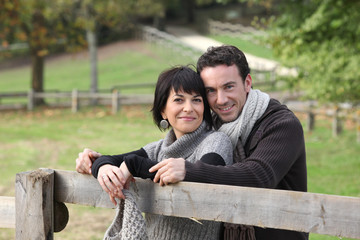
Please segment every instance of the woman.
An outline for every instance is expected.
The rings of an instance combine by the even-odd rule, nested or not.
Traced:
[[[199,75],[189,67],[181,66],[169,69],[160,74],[155,91],[154,103],[152,110],[154,122],[161,129],[171,128],[164,139],[149,144],[138,150],[125,154],[99,157],[92,165],[92,173],[98,180],[103,189],[110,194],[111,200],[116,204],[114,197],[124,198],[121,191],[126,182],[133,176],[145,178],[153,178],[156,173],[150,173],[148,169],[164,159],[175,158],[183,158],[189,162],[201,161],[215,165],[227,165],[232,164],[232,146],[228,137],[224,133],[212,131],[212,120],[209,106],[207,102],[205,88]],[[146,214],[147,233],[150,239],[173,239],[218,239],[220,232],[220,223],[209,221],[204,221],[200,224],[190,219],[156,215],[152,214]],[[82,159],[77,159],[77,171],[79,166]],[[164,184],[169,183],[164,177]],[[80,153],[80,158],[84,157]]]

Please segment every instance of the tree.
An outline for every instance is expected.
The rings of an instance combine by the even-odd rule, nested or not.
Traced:
[[[277,56],[282,59],[283,63],[297,68],[299,73],[296,86],[297,87],[306,91],[306,97],[325,102],[351,102],[356,104],[360,102],[360,73],[357,68],[360,62],[360,25],[358,24],[360,21],[360,2],[349,0],[303,0],[301,1],[281,1],[280,14],[271,27],[269,40]]]
[[[76,0],[78,1],[68,0],[67,4],[71,6],[72,11],[75,15],[77,26],[85,30],[86,32],[86,37],[88,44],[91,70],[90,77],[91,81],[90,86],[90,92],[95,93],[98,91],[97,51],[97,34],[100,25],[106,26],[110,28],[118,27],[119,28],[123,27],[124,28],[128,27],[134,24],[134,19],[138,16],[164,16],[164,9],[160,0],[155,1],[147,0],[127,1],[129,0],[109,0],[105,1],[101,0]],[[93,100],[93,104],[97,103]]]
[[[126,25],[133,24],[132,20],[137,16],[160,15],[164,13],[160,0],[153,1],[149,0],[128,1],[126,0],[109,0],[105,1],[101,0],[0,0],[0,34],[1,44],[5,47],[11,43],[19,41],[28,43],[29,48],[32,61],[32,67],[31,88],[36,92],[43,92],[44,88],[44,57],[48,54],[51,47],[61,44],[67,49],[76,49],[80,46],[84,47],[86,44],[84,32],[87,32],[87,37],[91,54],[92,77],[91,84],[91,88],[93,92],[97,92],[96,34],[99,24],[105,25],[111,27],[122,27]],[[34,103],[38,105],[44,103],[40,98]]]
[[[0,3],[0,24],[1,28],[0,33],[0,37],[2,40],[2,45],[6,46],[13,41],[27,42],[32,61],[31,88],[36,92],[42,92],[44,88],[44,56],[48,54],[50,47],[58,42],[58,40],[64,37],[64,28],[62,23],[58,21],[60,13],[58,5],[56,1],[36,0],[28,0],[24,1],[20,0],[2,0]],[[43,99],[37,99],[36,105],[43,103]]]

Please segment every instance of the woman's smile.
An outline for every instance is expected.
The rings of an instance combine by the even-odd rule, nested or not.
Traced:
[[[190,133],[196,130],[201,124],[203,120],[204,108],[204,103],[202,98],[199,94],[195,93],[190,94],[182,91],[175,92],[173,88],[170,92],[165,108],[162,113],[163,119],[167,119],[172,127],[177,138],[179,138],[186,133]]]

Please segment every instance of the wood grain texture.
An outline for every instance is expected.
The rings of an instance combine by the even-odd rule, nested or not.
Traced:
[[[150,181],[137,178],[135,183],[130,188],[136,198],[139,208],[144,212],[166,215],[227,222],[250,225],[268,228],[275,228],[331,235],[341,237],[360,238],[360,198],[279,190],[219,185],[184,182],[163,187]],[[55,170],[55,201],[110,208],[114,207],[107,195],[101,188],[96,179],[91,176],[69,171],[63,171]]]
[[[12,197],[0,196],[0,228],[15,228],[15,197]]]
[[[53,197],[54,175],[54,171],[49,169],[39,169],[35,171],[19,173],[16,176],[15,190],[16,214],[16,225],[15,232],[17,240],[34,239],[53,239]]]

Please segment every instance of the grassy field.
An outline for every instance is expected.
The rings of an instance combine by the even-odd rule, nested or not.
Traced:
[[[1,177],[0,190],[0,196],[14,196],[14,186],[15,174],[19,172],[33,170],[41,167],[68,170],[74,170],[75,160],[79,151],[86,147],[90,147],[100,152],[113,154],[137,149],[149,142],[157,140],[165,135],[154,126],[149,112],[150,106],[135,106],[131,107],[124,107],[118,115],[114,116],[110,114],[110,109],[106,108],[84,109],[78,114],[72,114],[69,110],[57,109],[39,109],[32,113],[24,112],[13,112],[1,113],[0,124],[0,150],[2,154],[0,161],[0,173]],[[332,139],[330,122],[325,120],[318,124],[315,132],[306,134],[306,142],[308,161],[309,192],[351,196],[360,197],[360,187],[358,175],[360,168],[359,158],[360,152],[359,146],[354,144],[355,134],[351,129],[346,130],[340,138]],[[55,234],[56,239],[85,239],[99,239],[110,223],[113,216],[113,211],[109,209],[96,209],[88,207],[69,205],[70,219],[68,226],[60,233]],[[0,231],[0,239],[10,239],[15,231],[6,229]],[[334,237],[312,234],[311,239],[338,239]]]
[[[125,41],[112,44],[99,48],[98,52],[99,56],[98,63],[98,89],[110,89],[113,85],[144,83],[156,83],[159,73],[165,69],[178,64],[194,64],[193,60],[180,56],[171,52],[166,49],[156,48],[140,41],[125,42]],[[53,90],[66,91],[70,91],[75,88],[79,90],[88,90],[90,85],[90,66],[86,50],[85,52],[52,56],[46,59],[44,78],[44,87],[45,91]],[[4,69],[0,71],[0,86],[1,92],[28,91],[30,85],[31,69],[30,63],[20,67]],[[152,93],[154,89],[147,89],[145,93]]]
[[[165,135],[154,126],[149,112],[150,106],[123,107],[116,116],[110,114],[111,110],[107,107],[89,108],[82,108],[79,113],[73,115],[69,109],[55,109],[39,108],[32,112],[0,112],[0,176],[0,196],[14,196],[14,182],[16,173],[36,169],[41,167],[68,170],[74,170],[76,157],[79,151],[86,147],[90,147],[102,153],[114,154],[137,149],[149,142],[158,140]],[[308,164],[308,187],[310,192],[360,197],[360,182],[359,178],[360,166],[360,147],[355,141],[355,127],[349,122],[343,135],[336,139],[331,137],[331,122],[325,119],[316,122],[316,130],[312,133],[305,133]],[[140,47],[124,48],[118,53],[108,54],[100,59],[100,88],[110,87],[114,84],[128,83],[135,81],[142,82],[151,81],[155,82],[159,72],[165,68],[181,60],[174,58],[169,61],[164,61],[164,55],[145,47],[140,51],[134,51]],[[70,220],[67,227],[62,232],[54,234],[56,239],[101,239],[107,227],[111,223],[114,211],[110,209],[99,209],[69,204]],[[87,89],[88,79],[87,60],[80,57],[55,61],[47,63],[46,74],[47,78],[46,89],[53,89],[70,90],[75,87],[81,89]],[[29,79],[23,79],[29,72],[29,67],[23,67],[4,71],[0,71],[0,90],[5,91],[20,91],[27,90]],[[14,239],[14,229],[0,229],[0,239]],[[334,240],[339,238],[323,235],[311,234],[311,240]]]
[[[112,154],[130,151],[141,147],[148,143],[162,138],[164,133],[160,132],[153,124],[149,112],[150,106],[136,106],[122,109],[121,113],[115,116],[110,115],[110,110],[106,108],[87,109],[76,115],[67,110],[40,109],[32,113],[21,112],[13,113],[1,113],[0,124],[0,150],[2,154],[0,162],[0,175],[2,176],[0,186],[0,196],[14,196],[15,173],[36,169],[40,167],[69,170],[74,170],[75,160],[79,151],[86,147],[90,147],[100,152]],[[69,205],[70,217],[69,225],[63,232],[56,234],[56,239],[100,239],[106,228],[111,222],[114,212],[109,209],[93,209],[95,208]],[[12,239],[13,230],[0,230],[0,239]],[[77,232],[82,234],[74,236]]]
[[[273,54],[271,49],[268,48],[261,44],[256,44],[256,43],[238,38],[228,36],[216,35],[210,35],[209,37],[214,39],[217,41],[222,42],[222,43],[236,46],[240,49],[246,53],[252,54],[252,55],[268,59],[275,60],[277,60],[276,59]]]

